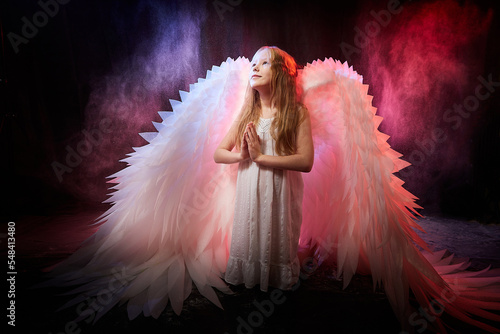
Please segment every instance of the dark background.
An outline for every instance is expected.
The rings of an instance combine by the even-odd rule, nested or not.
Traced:
[[[137,133],[155,130],[152,121],[161,121],[157,111],[171,109],[169,99],[180,99],[179,90],[186,90],[210,69],[230,57],[251,57],[261,45],[275,45],[289,52],[301,64],[328,57],[349,62],[364,78],[379,114],[385,118],[379,129],[391,136],[388,143],[414,165],[398,173],[430,218],[422,219],[431,244],[471,258],[482,267],[491,264],[498,267],[498,227],[466,223],[462,220],[476,220],[482,223],[500,223],[500,87],[480,88],[481,94],[491,93],[463,116],[453,110],[473,100],[481,77],[500,82],[499,5],[496,0],[390,1],[272,1],[250,0],[193,1],[43,0],[1,0],[0,5],[1,42],[0,65],[0,190],[0,219],[16,222],[17,316],[17,333],[60,333],[75,316],[75,307],[54,311],[68,301],[59,289],[31,289],[34,284],[44,281],[44,269],[72,254],[97,227],[88,225],[105,210],[108,187],[106,177],[126,166],[120,162],[134,147],[147,144]],[[372,280],[357,274],[346,290],[323,264],[270,318],[255,332],[399,333],[399,325],[383,292],[373,291]],[[236,332],[237,318],[255,311],[254,301],[269,298],[257,290],[242,290],[234,296],[219,296],[226,310],[220,310],[194,290],[178,318],[168,307],[159,320],[141,316],[129,322],[125,305],[113,309],[95,325],[80,323],[84,332],[100,333],[175,332]],[[461,333],[477,332],[458,323]],[[3,244],[7,234],[2,230],[0,237]]]
[[[170,110],[169,99],[179,99],[179,90],[185,90],[214,65],[218,65],[228,57],[250,57],[261,45],[275,45],[291,53],[301,65],[327,57],[349,62],[364,78],[374,96],[373,103],[385,120],[379,129],[391,136],[389,143],[414,165],[401,173],[408,189],[421,199],[417,202],[425,208],[424,213],[473,219],[488,223],[500,223],[500,176],[498,164],[500,149],[499,93],[497,88],[466,117],[450,122],[444,121],[445,111],[473,95],[480,76],[500,82],[499,4],[494,1],[401,1],[388,23],[370,37],[365,45],[346,55],[346,45],[356,48],[356,37],[374,17],[371,12],[387,11],[395,1],[225,1],[126,1],[72,0],[62,5],[54,1],[40,1],[52,5],[50,14],[36,14],[44,10],[38,1],[6,0],[1,2],[2,46],[0,73],[2,218],[11,220],[26,215],[46,215],[69,203],[99,203],[106,199],[107,186],[105,177],[125,167],[120,162],[133,148],[147,143],[136,133],[155,130],[150,121],[160,121],[157,110]],[[68,152],[80,149],[86,154],[58,177],[57,166],[67,165]],[[22,35],[26,20],[32,23],[37,20],[39,27],[28,32],[29,38]],[[441,142],[433,142],[432,132],[438,127],[447,137]],[[86,142],[85,132],[94,133],[95,143]],[[25,39],[15,47],[14,34]],[[103,120],[109,125],[104,132],[99,126]]]

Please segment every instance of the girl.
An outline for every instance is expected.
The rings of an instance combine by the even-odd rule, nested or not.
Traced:
[[[248,289],[260,283],[260,290],[265,291],[271,286],[285,290],[290,289],[298,280],[300,270],[297,250],[302,218],[302,206],[303,186],[301,172],[309,172],[313,166],[314,154],[310,118],[305,107],[298,102],[296,88],[297,64],[290,55],[276,47],[261,47],[252,58],[246,101],[239,116],[214,153],[215,163],[239,163],[232,237],[229,258],[225,275],[225,281],[234,285],[244,283]]]
[[[376,129],[381,121],[361,77],[350,67],[330,58],[307,65],[297,79],[297,65],[291,56],[276,48],[263,47],[253,58],[248,82],[243,71],[248,71],[248,59],[227,60],[196,84],[189,93],[181,92],[182,103],[172,101],[173,113],[160,113],[164,122],[155,125],[160,132],[143,134],[150,144],[136,149],[125,161],[130,165],[114,175],[115,190],[108,201],[114,203],[99,220],[100,228],[82,247],[53,271],[54,279],[46,284],[80,285],[73,293],[80,293],[65,306],[70,306],[94,296],[98,302],[97,308],[81,312],[97,320],[117,303],[127,303],[128,318],[133,319],[141,314],[158,318],[169,303],[179,315],[194,283],[201,294],[222,308],[214,288],[227,293],[231,292],[223,278],[230,284],[244,283],[249,288],[257,284],[265,291],[271,286],[288,290],[298,281],[299,267],[297,255],[299,232],[304,246],[318,262],[333,259],[346,287],[356,272],[372,274],[374,286],[382,286],[403,329],[419,331],[431,326],[443,334],[446,328],[438,316],[445,311],[451,316],[488,331],[499,332],[491,326],[476,320],[476,316],[500,322],[499,315],[488,311],[500,309],[500,276],[497,270],[465,271],[469,265],[441,252],[425,255],[418,249],[431,250],[413,229],[419,227],[414,220],[418,208],[413,195],[402,187],[403,182],[393,174],[408,165],[387,142],[387,136]],[[242,105],[240,93],[247,88],[247,100],[232,127],[225,127],[236,107]],[[217,166],[213,163],[239,163],[238,177],[235,188],[227,166]],[[304,175],[304,188],[301,173],[311,171],[314,155],[311,126],[318,158],[313,172]],[[409,298],[410,288],[421,309],[413,311]],[[301,99],[308,111],[297,99],[296,86],[302,91]],[[226,204],[235,198],[235,214]],[[220,125],[230,130],[220,134]],[[302,194],[306,210],[302,216]],[[186,140],[187,131],[195,135]],[[226,243],[232,233],[231,244]]]

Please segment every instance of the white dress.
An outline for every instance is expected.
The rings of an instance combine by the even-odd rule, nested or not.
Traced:
[[[247,160],[239,164],[236,189],[235,210],[229,260],[225,275],[225,281],[231,284],[236,285],[244,283],[248,289],[260,283],[260,289],[266,292],[269,286],[285,290],[289,289],[298,281],[300,269],[297,253],[302,217],[302,207],[303,185],[301,172],[263,167],[254,162]],[[256,131],[261,139],[261,152],[266,155],[277,155],[275,151],[275,142],[270,133],[272,118],[265,119],[261,118]]]

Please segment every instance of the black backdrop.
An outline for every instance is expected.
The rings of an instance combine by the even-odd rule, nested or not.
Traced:
[[[491,94],[454,122],[442,123],[445,108],[466,101],[474,92],[480,76],[493,82],[500,82],[499,5],[494,1],[342,1],[261,1],[257,0],[185,1],[52,0],[32,1],[6,0],[1,3],[2,44],[1,77],[1,120],[2,216],[12,219],[27,214],[49,214],[62,205],[75,201],[97,204],[106,198],[107,187],[105,177],[124,167],[119,161],[134,147],[146,144],[137,132],[154,131],[151,121],[159,121],[158,110],[170,110],[169,99],[179,99],[179,90],[185,90],[214,65],[218,65],[228,57],[251,56],[261,45],[276,45],[289,52],[302,64],[327,57],[349,62],[364,78],[374,96],[373,103],[385,119],[380,129],[392,136],[389,143],[415,165],[402,174],[406,187],[420,198],[419,202],[429,212],[500,223],[500,175],[498,166],[500,151],[500,108],[498,88],[491,86]],[[433,130],[439,127],[447,134],[446,142],[431,142]],[[397,83],[416,72],[416,80],[407,86]],[[363,40],[360,35],[371,21],[373,30]],[[390,99],[391,92],[410,104],[399,104]],[[423,62],[410,61],[409,55],[414,55]],[[87,140],[90,133],[95,142]]]

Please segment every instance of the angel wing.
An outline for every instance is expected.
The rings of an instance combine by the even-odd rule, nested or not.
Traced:
[[[500,277],[497,272],[466,272],[467,262],[456,263],[442,252],[424,256],[420,249],[432,253],[414,229],[421,229],[415,220],[419,206],[415,203],[416,197],[402,187],[403,182],[392,174],[409,165],[387,142],[388,136],[377,129],[382,120],[371,103],[372,97],[368,95],[368,85],[363,85],[363,78],[350,67],[330,58],[307,65],[300,74],[299,85],[302,89],[302,100],[310,112],[315,151],[315,164],[311,173],[304,175],[303,225],[301,231],[301,248],[312,248],[319,263],[329,258],[336,262],[338,272],[343,275],[344,287],[348,285],[353,275],[358,272],[372,275],[374,287],[382,286],[398,318],[405,328],[416,324],[415,314],[411,313],[409,298],[410,288],[421,307],[429,308],[436,305],[437,300],[442,307],[436,316],[445,311],[457,318],[486,330],[495,331],[492,327],[471,318],[469,314],[499,321],[499,316],[486,311],[500,308]],[[436,324],[441,332],[445,332],[443,325],[437,318]]]
[[[114,205],[95,223],[101,225],[98,231],[76,252],[55,269],[52,273],[59,284],[81,286],[72,292],[81,294],[65,306],[69,306],[109,288],[110,281],[114,287],[109,300],[101,308],[95,320],[119,302],[128,302],[127,306],[129,318],[133,319],[142,312],[147,316],[158,317],[170,301],[175,313],[180,314],[184,301],[191,292],[193,282],[201,293],[218,306],[222,307],[212,287],[228,293],[232,292],[221,278],[226,266],[230,244],[237,166],[221,165],[213,163],[213,153],[231,125],[242,105],[247,85],[249,62],[246,58],[229,59],[208,72],[206,77],[190,87],[190,92],[180,92],[182,102],[171,100],[173,112],[159,112],[163,122],[154,124],[158,132],[140,134],[150,143],[137,149],[124,160],[129,165],[111,177],[114,191],[108,201]]]
[[[193,282],[202,294],[221,308],[213,287],[227,293],[231,292],[221,278],[227,263],[230,242],[237,166],[215,164],[212,158],[214,150],[227,132],[243,102],[250,62],[245,58],[229,59],[218,67],[214,67],[187,92],[180,92],[182,102],[172,101],[173,112],[159,112],[163,122],[154,124],[158,132],[141,134],[150,143],[139,148],[126,159],[128,166],[113,176],[114,192],[109,200],[114,205],[99,219],[100,229],[79,250],[53,271],[57,284],[81,286],[72,292],[81,294],[66,306],[111,289],[95,320],[116,304],[127,302],[129,318],[133,319],[142,312],[147,316],[158,317],[169,302],[176,313],[181,313],[183,302],[190,294]],[[457,264],[438,253],[425,257],[416,247],[430,251],[415,232],[416,198],[402,187],[403,182],[392,174],[408,165],[387,143],[388,136],[376,130],[382,119],[376,115],[362,78],[346,64],[328,59],[314,62],[300,71],[298,82],[302,92],[302,100],[310,111],[315,149],[315,165],[310,174],[304,174],[303,220],[300,244],[314,250],[319,261],[334,259],[343,275],[345,287],[356,272],[372,274],[375,285],[382,285],[402,324],[407,324],[411,318],[409,303],[409,288],[421,305],[427,305],[449,291],[450,300],[445,309],[452,315],[488,330],[493,328],[469,318],[468,313],[498,320],[498,316],[483,310],[499,308],[499,274],[488,272],[471,273],[463,271],[467,264]]]

